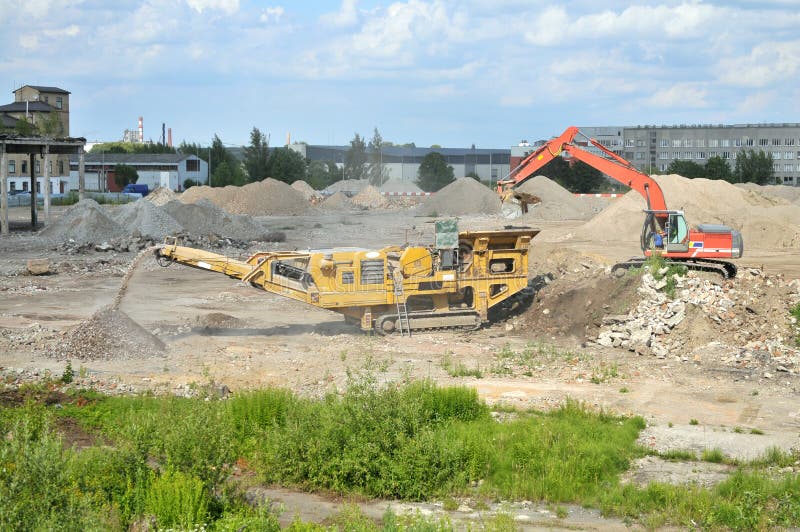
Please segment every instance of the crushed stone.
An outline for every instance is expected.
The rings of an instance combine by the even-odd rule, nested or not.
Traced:
[[[228,186],[221,188],[214,188],[206,186],[195,186],[185,191],[179,198],[183,203],[195,203],[202,199],[207,199],[222,209],[233,214],[244,214],[256,216],[263,215],[298,215],[310,212],[311,206],[303,194],[285,183],[271,178],[252,183],[239,187],[235,186]]]
[[[330,210],[348,210],[352,208],[352,205],[350,199],[343,192],[339,191],[326,198],[320,205],[323,209]]]
[[[120,225],[130,232],[138,231],[141,236],[148,237],[157,240],[162,240],[165,236],[174,235],[184,230],[184,226],[180,224],[166,211],[152,202],[139,200],[120,206],[111,213],[111,217]]]
[[[143,198],[145,200],[154,204],[158,206],[162,206],[171,201],[177,198],[177,194],[168,187],[158,187],[149,194]]]
[[[497,214],[501,212],[501,201],[496,193],[473,178],[465,177],[457,179],[452,183],[439,190],[436,194],[425,201],[419,208],[418,213],[425,216],[447,215],[484,214]]]
[[[58,221],[44,228],[39,234],[44,237],[59,241],[72,240],[78,243],[97,243],[124,236],[129,232],[108,216],[104,209],[94,200],[86,198],[67,209]]]
[[[351,199],[352,204],[365,209],[376,209],[385,208],[388,204],[387,200],[378,189],[370,185],[365,188]]]
[[[524,218],[532,220],[566,220],[570,219],[583,220],[591,218],[595,212],[588,204],[554,181],[543,175],[538,175],[523,182],[516,190],[537,196],[541,199],[541,203],[529,207],[529,211]]]

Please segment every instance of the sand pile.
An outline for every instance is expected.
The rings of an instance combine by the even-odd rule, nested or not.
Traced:
[[[413,181],[404,179],[391,178],[380,187],[380,192],[391,193],[419,193],[423,192]]]
[[[690,179],[676,175],[654,176],[664,192],[668,208],[685,211],[687,221],[693,228],[701,223],[723,224],[742,232],[745,250],[756,248],[762,249],[791,248],[800,246],[800,206],[791,204],[775,205],[774,201],[752,191],[740,188],[724,181],[703,179]],[[635,191],[631,191],[579,228],[575,234],[576,238],[603,241],[626,239],[638,241],[644,217],[645,200]]]
[[[752,183],[741,183],[734,186],[758,193],[766,197],[773,198],[784,199],[791,203],[800,204],[800,187],[796,187],[783,185],[759,185]]]
[[[72,329],[53,351],[52,356],[59,359],[102,360],[120,360],[161,356],[166,347],[163,342],[134,321],[124,312],[106,307],[98,311],[90,318]]]
[[[230,213],[236,214],[261,215],[297,215],[307,213],[311,208],[306,198],[299,192],[286,183],[269,178],[262,181],[251,183],[241,187],[231,186],[220,188],[214,188],[206,186],[192,187],[181,195],[180,200],[185,203],[195,203],[201,199],[209,200],[219,207]]]
[[[150,237],[155,240],[163,240],[164,236],[174,235],[183,231],[185,227],[180,224],[166,211],[152,202],[140,200],[123,205],[116,209],[111,216],[118,224],[130,232],[137,231],[144,237]]]
[[[330,210],[348,210],[352,208],[351,200],[341,191],[335,193],[327,198],[322,202],[320,206],[325,209]]]
[[[144,199],[158,206],[162,206],[171,201],[177,198],[177,194],[168,187],[158,187],[149,194],[142,199]]]
[[[203,235],[214,234],[219,236],[241,240],[261,240],[265,234],[264,228],[247,216],[230,214],[207,199],[200,199],[195,203],[183,203],[179,201],[171,201],[164,206],[163,210],[184,227],[187,232],[197,235]]]
[[[319,195],[319,194],[311,185],[306,182],[302,180],[297,180],[291,184],[291,187],[299,192],[308,200],[310,200],[315,197]]]
[[[426,216],[443,215],[484,214],[496,214],[501,212],[500,200],[496,193],[476,180],[466,177],[458,179],[440,190],[421,205],[419,213]]]
[[[544,176],[540,175],[529,179],[515,189],[519,191],[537,196],[541,199],[541,203],[529,207],[529,213],[524,217],[529,220],[566,220],[570,219],[583,220],[591,218],[594,214],[593,210],[579,198],[554,181]]]
[[[349,196],[353,196],[369,185],[369,180],[344,179],[336,182],[328,186],[325,190],[325,194],[333,194],[337,192],[343,192]]]
[[[99,243],[127,235],[129,232],[109,217],[100,205],[92,199],[84,199],[67,209],[58,221],[44,228],[39,234],[45,237],[63,241],[71,239],[79,243]]]
[[[388,202],[381,192],[376,187],[369,185],[351,199],[351,202],[355,205],[367,209],[374,209],[385,208],[388,204]]]

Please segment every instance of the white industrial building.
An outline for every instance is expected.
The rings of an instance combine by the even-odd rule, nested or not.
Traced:
[[[135,168],[139,176],[137,184],[146,184],[150,190],[160,187],[168,187],[175,191],[183,190],[185,180],[190,179],[201,184],[208,184],[209,171],[207,162],[192,154],[149,154],[87,153],[85,157],[85,174],[86,190],[104,192],[118,192],[119,188],[114,181],[114,169],[117,164],[124,164]],[[70,159],[70,173],[68,189],[77,189],[78,175],[78,159]]]

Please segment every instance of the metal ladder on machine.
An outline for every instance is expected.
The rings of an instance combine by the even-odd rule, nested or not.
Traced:
[[[411,335],[410,323],[407,310],[406,299],[404,293],[402,273],[393,275],[394,293],[397,309],[398,317],[397,324],[400,335],[403,336],[407,332],[410,337]]]

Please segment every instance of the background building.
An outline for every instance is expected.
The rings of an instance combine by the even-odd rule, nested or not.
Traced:
[[[114,180],[114,167],[118,164],[124,164],[135,168],[139,177],[136,184],[146,184],[150,190],[160,187],[168,187],[176,191],[183,190],[185,180],[190,179],[201,184],[208,184],[208,163],[195,155],[189,154],[149,154],[87,153],[85,157],[85,174],[86,190],[116,192],[120,191]],[[70,165],[69,188],[73,189],[77,188],[78,178],[78,158],[72,158]]]
[[[69,108],[69,91],[56,87],[25,85],[13,92],[15,102],[0,106],[0,127],[12,133],[16,131],[17,123],[24,119],[37,129],[39,134],[46,133],[56,138],[70,137]],[[9,154],[7,165],[9,190],[13,192],[20,191],[28,191],[31,172],[29,157],[23,154]],[[49,170],[52,193],[64,192],[64,182],[69,178],[69,155],[52,155],[49,162]],[[36,155],[33,167],[34,174],[37,179],[37,192],[41,192],[44,158]],[[44,132],[45,127],[50,131]]]
[[[394,178],[416,181],[419,167],[425,156],[432,152],[440,153],[454,170],[455,177],[463,177],[474,172],[482,181],[495,181],[509,174],[510,149],[446,148],[427,148],[396,146],[384,146],[379,154],[386,180]],[[295,143],[289,147],[311,161],[332,161],[342,169],[350,146],[310,145],[303,143]]]

